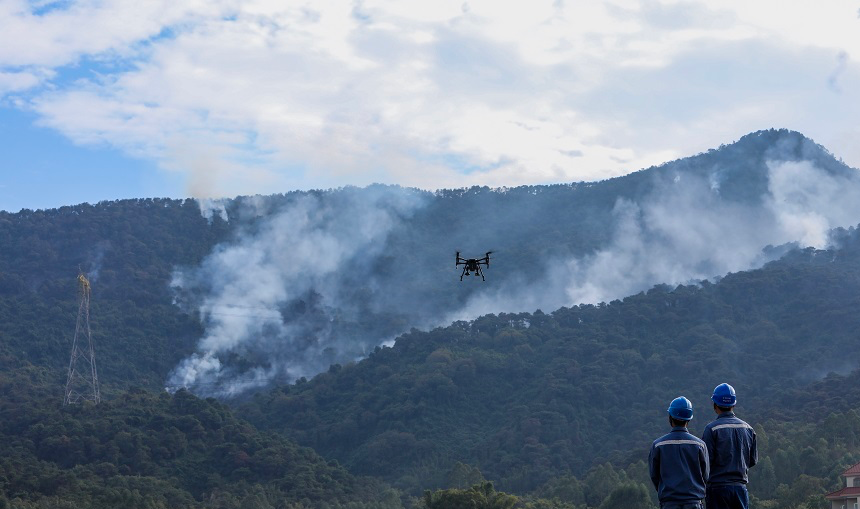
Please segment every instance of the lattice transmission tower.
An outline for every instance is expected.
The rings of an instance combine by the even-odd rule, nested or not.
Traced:
[[[64,405],[74,404],[84,401],[90,401],[96,404],[100,402],[99,386],[94,349],[89,319],[90,296],[91,290],[90,283],[82,272],[78,277],[80,301],[65,390]]]

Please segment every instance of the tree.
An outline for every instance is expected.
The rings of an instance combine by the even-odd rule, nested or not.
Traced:
[[[485,479],[478,468],[464,464],[458,461],[446,475],[445,481],[447,487],[460,489],[482,483]]]
[[[460,489],[438,490],[434,492],[425,491],[423,499],[423,508],[428,509],[512,509],[521,501],[518,497],[495,491],[492,481],[473,485],[470,489]]]
[[[627,483],[619,486],[613,490],[600,506],[600,509],[656,509],[651,501],[647,487],[640,483]]]
[[[584,491],[586,502],[589,507],[598,507],[622,481],[621,477],[612,465],[607,462],[592,469],[585,478],[585,484],[586,486]]]

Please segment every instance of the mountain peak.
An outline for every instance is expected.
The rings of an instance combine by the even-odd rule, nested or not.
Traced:
[[[673,161],[638,172],[643,177],[647,176],[663,182],[692,177],[707,179],[714,188],[718,188],[721,196],[730,200],[748,203],[755,202],[768,192],[771,172],[781,163],[805,161],[832,176],[848,177],[856,175],[856,170],[846,165],[825,148],[799,132],[786,129],[768,129],[753,132],[743,136],[736,141],[696,155]]]

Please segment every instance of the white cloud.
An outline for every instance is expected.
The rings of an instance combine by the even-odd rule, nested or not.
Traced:
[[[0,72],[0,96],[6,93],[26,90],[36,86],[49,77],[50,71],[36,69],[16,72]]]
[[[34,12],[34,6],[25,0],[4,0],[0,5],[0,66],[58,66],[72,63],[82,56],[97,55],[108,52],[123,56],[132,45],[158,35],[161,31],[178,23],[189,22],[221,14],[220,2],[185,1],[177,2],[158,0],[139,2],[132,0],[114,0],[107,2],[92,0],[74,1],[60,5],[41,14]]]
[[[606,178],[700,151],[758,129],[780,126],[800,130],[858,166],[860,158],[852,133],[860,109],[859,22],[849,1],[810,6],[770,2],[734,2],[613,1],[504,3],[476,0],[421,3],[380,1],[283,3],[266,1],[178,2],[78,2],[36,16],[22,0],[0,2],[0,95],[30,90],[25,97],[47,124],[80,143],[106,143],[188,175],[195,195],[208,196],[381,181],[430,188],[480,184],[503,185]],[[113,68],[82,78],[64,80],[62,71],[84,59],[112,62]],[[56,78],[29,69],[55,69]],[[838,64],[838,93],[831,81]]]

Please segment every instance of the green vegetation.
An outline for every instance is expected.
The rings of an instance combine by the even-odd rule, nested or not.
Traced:
[[[693,433],[699,433],[711,415],[707,398],[717,382],[731,381],[740,393],[739,415],[757,427],[762,458],[750,475],[756,509],[812,509],[822,506],[821,493],[840,487],[839,472],[860,459],[860,347],[860,234],[854,230],[836,232],[840,249],[795,251],[762,269],[674,288],[663,286],[614,302],[530,313],[489,315],[424,332],[413,330],[361,362],[336,364],[319,376],[227,404],[161,389],[170,370],[193,351],[203,332],[197,312],[176,307],[169,285],[176,266],[197,266],[218,245],[258,226],[262,217],[307,194],[331,201],[344,194],[366,192],[352,189],[236,199],[224,203],[229,220],[204,218],[194,200],[127,200],[0,216],[0,508],[303,508],[494,507],[579,509],[654,508],[655,498],[644,461],[651,441],[666,432],[665,407],[674,396],[687,395],[696,406]],[[446,287],[453,246],[465,250],[499,249],[506,255],[493,265],[495,279],[538,276],[545,267],[533,261],[594,252],[612,237],[607,225],[617,198],[640,199],[677,171],[706,175],[718,167],[728,175],[720,188],[726,199],[744,203],[760,199],[768,150],[777,144],[836,175],[848,169],[796,133],[766,130],[716,151],[601,183],[524,187],[501,191],[479,188],[415,194],[427,202],[405,223],[394,228],[369,271],[384,293],[361,281],[350,281],[346,298],[358,302],[356,316],[332,322],[338,333],[357,341],[377,341],[428,317],[439,317],[470,299],[475,286]],[[104,404],[60,408],[76,311],[75,280],[79,266],[93,279],[92,319]],[[421,310],[397,304],[414,301],[420,291]],[[303,301],[289,309],[301,313]]]
[[[0,308],[0,370],[7,372],[35,367],[46,369],[46,383],[59,388],[64,381],[78,306],[76,295],[78,268],[89,272],[93,287],[91,317],[100,373],[107,396],[129,387],[162,388],[166,374],[196,342],[202,332],[197,317],[183,313],[173,305],[168,285],[174,265],[198,262],[217,242],[228,235],[227,226],[219,220],[209,223],[201,216],[197,202],[155,199],[87,204],[45,211],[23,211],[17,214],[0,213]]]
[[[435,492],[425,491],[423,501],[425,509],[511,509],[518,506],[523,507],[517,497],[496,491],[490,481],[467,489],[461,489],[439,490]]]
[[[421,504],[419,509],[551,509],[575,509],[573,506],[556,501],[539,500],[533,501],[528,501],[516,496],[496,491],[491,482],[485,482],[466,489],[453,488],[445,490],[425,491]]]
[[[11,508],[80,508],[84,507],[163,508],[173,509],[206,507],[228,508],[402,508],[398,494],[374,480],[355,478],[335,462],[327,462],[311,451],[270,433],[262,433],[234,416],[227,407],[212,400],[201,400],[182,390],[172,395],[132,391],[96,406],[80,405],[61,408],[55,403],[3,404],[0,426],[0,489]]]

